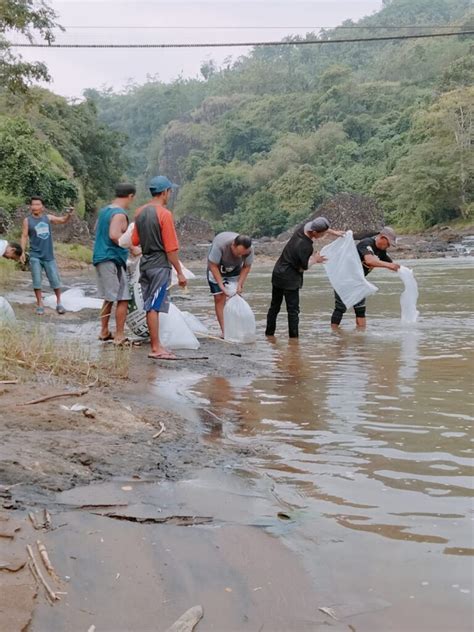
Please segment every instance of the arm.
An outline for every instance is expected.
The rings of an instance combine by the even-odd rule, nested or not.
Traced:
[[[342,237],[346,234],[345,231],[343,231],[335,230],[330,228],[327,230],[327,234],[337,237]]]
[[[187,287],[187,280],[183,274],[178,254],[178,250],[176,250],[171,252],[167,252],[167,257],[169,261],[173,266],[176,271],[178,278],[178,282],[180,287]]]
[[[20,260],[23,265],[26,261],[26,247],[28,240],[28,222],[27,218],[24,218],[22,225],[21,241],[22,253]]]
[[[221,290],[226,294],[226,292],[222,276],[220,272],[220,270],[219,265],[209,260],[208,261],[208,266],[216,282]]]
[[[364,256],[364,262],[368,267],[373,268],[383,268],[388,269],[392,271],[399,271],[400,265],[396,263],[387,261],[383,261],[376,256],[369,254]]]
[[[48,218],[51,223],[55,225],[59,225],[68,223],[70,220],[74,211],[74,208],[69,208],[66,213],[65,215],[59,216],[48,214]]]
[[[128,225],[128,221],[127,216],[123,213],[116,213],[113,217],[110,223],[109,232],[109,237],[115,244],[119,245],[119,240],[122,235],[127,231]]]
[[[250,271],[251,267],[251,265],[244,265],[241,270],[238,280],[237,291],[238,294],[241,294],[243,290],[243,287]]]

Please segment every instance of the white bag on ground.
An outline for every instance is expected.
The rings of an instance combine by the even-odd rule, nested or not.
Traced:
[[[324,265],[327,275],[333,288],[339,295],[347,308],[352,307],[366,297],[378,291],[378,288],[366,280],[361,262],[353,237],[353,233],[349,229],[344,237],[340,237],[330,244],[321,249],[320,254],[328,259]]]
[[[405,288],[400,297],[401,313],[401,321],[404,323],[415,323],[419,315],[417,308],[418,292],[418,286],[412,270],[402,265],[397,273],[402,280]]]
[[[75,287],[63,292],[61,296],[61,303],[68,312],[77,312],[86,309],[101,309],[103,304],[103,300],[92,297],[87,297],[83,289]],[[56,298],[54,294],[50,294],[44,298],[44,305],[49,308],[55,309],[56,305]]]
[[[172,349],[198,349],[200,345],[195,335],[186,322],[185,318],[177,307],[171,303],[168,315],[161,312],[159,317],[160,335],[160,340],[163,346]],[[129,302],[129,308],[127,316],[126,323],[135,336],[143,338],[148,338],[149,336],[140,283],[139,282],[140,271],[138,266],[130,282],[130,293],[132,298]]]
[[[251,343],[256,341],[256,324],[254,315],[248,303],[239,295],[237,294],[228,299],[225,305],[224,312],[224,339],[230,342],[241,343]]]
[[[168,314],[160,313],[159,317],[160,341],[163,346],[170,349],[190,349],[194,350],[199,349],[200,344],[196,337],[189,327],[180,310],[171,302]]]
[[[0,323],[7,324],[14,324],[16,321],[16,319],[14,311],[10,304],[4,297],[0,297]]]

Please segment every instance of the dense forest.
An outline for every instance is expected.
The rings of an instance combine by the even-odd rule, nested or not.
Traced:
[[[369,194],[379,201],[390,221],[407,228],[422,228],[443,221],[473,216],[474,172],[472,146],[474,95],[474,40],[470,36],[364,44],[297,45],[298,38],[290,38],[296,45],[261,48],[219,69],[211,60],[202,65],[200,80],[177,79],[172,85],[155,82],[129,88],[125,93],[88,91],[87,95],[97,106],[102,120],[127,136],[126,150],[134,176],[142,185],[148,176],[163,171],[181,185],[175,207],[178,214],[193,213],[209,219],[215,227],[239,228],[255,235],[274,235],[306,216],[326,198],[341,191]],[[348,21],[330,32],[308,33],[305,39],[340,39],[355,34],[345,27],[358,26],[357,37],[373,37],[375,27],[399,25],[399,30],[376,28],[376,36],[411,33],[405,26],[426,25],[474,26],[469,0],[387,0],[382,10],[356,23]]]
[[[177,215],[194,214],[210,220],[215,228],[237,228],[257,236],[278,234],[312,212],[322,201],[339,192],[361,193],[376,197],[390,221],[406,229],[424,228],[439,222],[474,217],[473,113],[474,109],[474,39],[470,36],[382,42],[298,45],[301,40],[331,40],[412,33],[415,24],[425,33],[436,32],[440,26],[474,30],[470,0],[385,0],[382,10],[357,22],[346,21],[337,29],[288,38],[289,46],[257,47],[251,53],[220,67],[210,60],[202,64],[200,77],[165,83],[154,81],[131,87],[123,92],[88,90],[83,101],[74,104],[43,89],[11,90],[3,80],[0,95],[0,207],[11,209],[32,192],[42,193],[53,208],[78,199],[81,212],[90,213],[110,195],[114,182],[122,176],[136,180],[142,197],[146,196],[146,180],[160,171],[181,184],[175,206]]]

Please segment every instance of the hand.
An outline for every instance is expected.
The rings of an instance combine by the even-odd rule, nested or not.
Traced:
[[[315,253],[311,258],[310,260],[312,264],[317,263],[325,263],[327,260],[327,258],[323,256],[318,253]]]
[[[240,283],[237,285],[236,292],[239,296],[240,295],[243,293],[243,286],[240,285]]]
[[[24,265],[25,263],[26,265],[26,254],[27,253],[23,252],[19,259],[20,263]]]
[[[187,280],[183,273],[180,273],[177,275],[179,287],[181,287],[183,288],[187,286]]]
[[[334,230],[331,229],[331,234],[337,237],[344,237],[346,233],[346,231]]]
[[[397,271],[400,269],[400,265],[392,262],[388,264],[388,269],[389,269],[396,272]]]

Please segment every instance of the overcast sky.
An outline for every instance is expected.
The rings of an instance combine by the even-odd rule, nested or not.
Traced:
[[[48,2],[59,14],[58,22],[67,28],[66,33],[57,35],[57,43],[160,43],[255,41],[278,40],[289,34],[303,34],[315,28],[336,26],[346,19],[356,20],[379,10],[382,4],[381,0],[288,0],[284,1],[266,0],[219,0],[215,1],[181,0],[166,1],[156,0],[80,0],[60,0]],[[148,75],[158,75],[163,82],[173,80],[181,74],[185,77],[197,77],[202,61],[212,58],[219,64],[228,56],[238,57],[249,50],[244,48],[229,48],[215,49],[203,48],[184,50],[94,50],[42,49],[22,50],[23,58],[30,60],[43,60],[47,65],[53,80],[49,87],[54,91],[67,97],[79,97],[85,88],[108,86],[120,91],[129,81],[143,83]],[[167,28],[133,28],[146,26]]]

